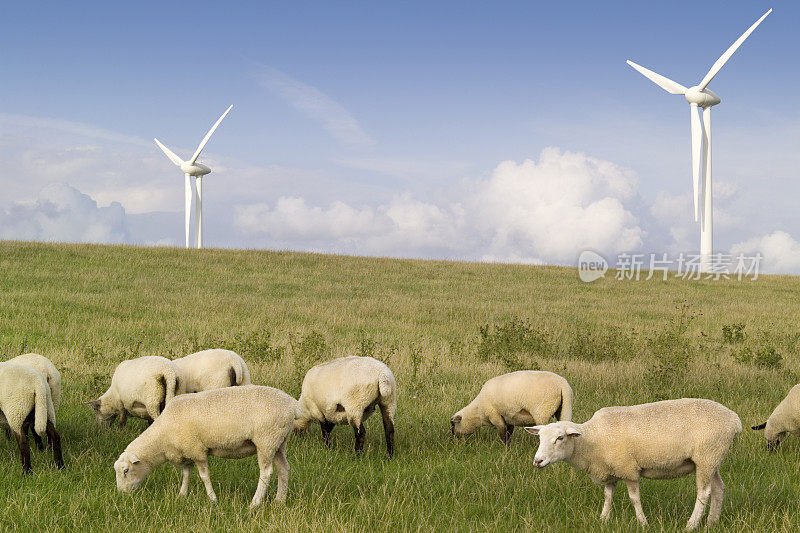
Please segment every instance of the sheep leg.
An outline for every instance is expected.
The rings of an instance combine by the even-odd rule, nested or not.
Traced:
[[[714,524],[719,520],[721,512],[725,486],[720,475],[718,469],[714,474],[711,481],[712,485],[711,499],[708,518],[707,520],[708,524]]]
[[[694,509],[686,525],[686,530],[692,530],[698,527],[701,521],[711,494],[712,480],[713,475],[705,469],[696,469],[697,498]]]
[[[384,430],[388,455],[392,457],[394,453],[394,433],[395,433],[393,421],[388,409],[388,407],[381,405],[380,408],[382,416]]]
[[[505,432],[503,437],[503,441],[506,446],[510,444],[514,429],[514,425],[506,425]]]
[[[217,499],[210,478],[210,473],[207,459],[205,460],[196,460],[195,462],[196,468],[197,466],[199,476],[204,484],[207,494],[213,503],[217,501]]]
[[[321,430],[325,445],[330,448],[332,444],[331,437],[331,433],[336,424],[325,420],[320,422]]]
[[[647,525],[647,520],[644,514],[641,503],[639,481],[638,480],[626,480],[625,482],[627,487],[629,498],[634,506],[636,517],[641,525]]]
[[[277,476],[278,480],[275,501],[284,503],[286,499],[288,491],[289,465],[286,456],[287,438],[281,445],[275,455],[274,460],[277,472]]]
[[[366,436],[366,430],[363,424],[363,422],[359,422],[358,426],[353,426],[355,438],[355,453],[360,454],[363,450],[365,442]]]
[[[496,414],[493,414],[488,417],[491,424],[495,427],[498,432],[500,438],[504,445],[508,445],[507,434],[507,425],[504,419],[500,416]]]
[[[17,441],[24,473],[27,474],[31,473],[32,469],[31,463],[30,452],[27,435],[26,431],[22,431],[19,433],[15,433]]]
[[[263,501],[272,472],[273,468],[272,462],[273,456],[270,454],[264,452],[263,449],[258,449],[257,453],[259,466],[259,479],[256,491],[250,505],[251,508],[259,506]]]
[[[34,422],[33,412],[24,420],[22,428],[22,432],[27,435],[29,430],[37,447],[41,452],[45,447],[43,442],[41,436],[37,434],[33,428]]]
[[[613,502],[613,496],[617,485],[617,481],[612,481],[614,482],[609,482],[604,485],[604,502],[603,507],[601,513],[601,521],[606,522],[609,520],[611,515]]]
[[[193,467],[191,463],[186,463],[181,465],[182,473],[182,482],[180,487],[179,496],[186,496],[188,493],[189,485],[192,469]]]
[[[121,427],[125,427],[127,420],[127,412],[124,408],[120,413],[119,418],[119,426]]]
[[[7,440],[10,440],[11,438],[11,430],[7,427],[4,428],[5,435]]]
[[[46,433],[50,446],[52,447],[54,459],[57,468],[62,469],[64,468],[64,463],[62,454],[61,441],[60,436],[55,427],[52,421],[48,420],[46,427]]]

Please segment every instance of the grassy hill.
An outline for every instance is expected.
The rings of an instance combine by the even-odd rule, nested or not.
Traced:
[[[66,471],[56,472],[50,455],[33,451],[34,475],[23,479],[15,443],[0,439],[0,530],[163,530],[328,531],[598,529],[603,492],[584,475],[561,463],[536,472],[531,464],[537,441],[518,429],[508,450],[489,427],[461,441],[449,437],[449,417],[471,400],[488,377],[525,367],[552,370],[568,378],[576,394],[575,421],[584,421],[599,407],[686,396],[711,397],[738,412],[745,426],[763,421],[800,376],[800,278],[767,276],[754,281],[616,281],[611,277],[584,285],[571,268],[380,259],[255,251],[194,250],[0,242],[0,350],[4,359],[30,350],[48,356],[62,372],[64,393],[58,421],[65,448]],[[368,422],[365,454],[354,457],[352,430],[335,429],[333,449],[323,448],[318,427],[289,441],[290,493],[287,507],[269,503],[252,513],[246,509],[258,481],[256,459],[212,461],[211,473],[220,502],[211,506],[195,474],[187,500],[178,498],[179,470],[168,465],[159,468],[135,495],[116,494],[112,463],[145,424],[135,419],[125,428],[99,428],[84,403],[104,392],[119,361],[141,355],[179,356],[208,347],[228,347],[244,355],[256,381],[298,395],[303,372],[318,361],[342,355],[370,355],[389,363],[399,382],[396,458],[386,460],[379,415]],[[800,439],[788,439],[777,454],[766,453],[762,434],[747,429],[722,468],[727,487],[720,530],[796,530],[799,526]],[[642,481],[642,501],[651,524],[669,530],[682,528],[695,502],[694,476],[671,481]],[[634,513],[620,485],[609,530],[636,530]]]

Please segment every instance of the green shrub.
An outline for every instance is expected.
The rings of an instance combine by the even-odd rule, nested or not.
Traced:
[[[551,353],[552,349],[545,332],[537,331],[529,322],[513,316],[508,322],[493,326],[486,325],[479,327],[479,339],[477,349],[477,354],[480,359],[486,361],[498,361],[510,370],[529,368],[533,364],[531,358],[522,356],[543,355]]]
[[[782,365],[782,357],[773,346],[765,346],[756,352],[752,360],[754,365],[763,368],[780,368]]]
[[[281,360],[285,352],[285,347],[273,346],[270,330],[262,329],[257,329],[249,332],[240,332],[235,336],[233,344],[234,350],[246,360],[250,359],[260,361],[268,361],[272,362]]]
[[[744,331],[745,327],[745,323],[733,323],[735,324],[723,325],[722,328],[723,343],[734,344],[745,342],[746,334]]]

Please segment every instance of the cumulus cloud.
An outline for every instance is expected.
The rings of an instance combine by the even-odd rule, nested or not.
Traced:
[[[316,120],[322,122],[324,128],[336,139],[343,144],[353,146],[368,146],[374,143],[373,139],[367,134],[363,130],[356,120],[346,108],[315,87],[306,84],[279,70],[271,67],[262,67],[260,73],[262,85],[279,96],[299,111]]]
[[[17,202],[0,211],[0,238],[18,240],[37,240],[67,242],[122,243],[128,240],[125,209],[116,201],[105,207],[99,207],[96,201],[65,183],[54,183],[41,190],[36,200],[32,202]]]
[[[397,256],[442,257],[535,263],[544,261],[571,263],[582,249],[592,248],[607,252],[627,251],[641,248],[645,233],[628,205],[637,201],[637,178],[633,172],[609,162],[554,148],[542,150],[538,160],[506,161],[497,166],[489,178],[467,182],[457,191],[444,192],[438,201],[419,200],[408,194],[396,195],[390,202],[374,207],[353,207],[338,201],[324,208],[308,206],[302,198],[282,198],[273,206],[261,203],[236,208],[236,224],[243,232],[266,237],[279,246],[290,240],[314,250],[343,251]]]
[[[658,192],[656,198],[649,207],[649,213],[662,232],[669,235],[657,236],[650,244],[663,249],[658,251],[677,253],[695,251],[699,249],[700,224],[694,220],[694,205],[691,192],[675,195],[663,190]],[[737,213],[736,205],[739,195],[739,185],[729,182],[719,181],[714,184],[713,198],[714,202],[713,219],[715,235],[727,234],[735,230],[739,231],[748,225],[748,221]]]
[[[763,257],[761,265],[761,271],[769,273],[800,274],[800,243],[785,231],[776,231],[770,234],[753,238],[735,245],[731,248],[731,253],[734,257],[741,253],[747,256],[753,256],[759,252]]]

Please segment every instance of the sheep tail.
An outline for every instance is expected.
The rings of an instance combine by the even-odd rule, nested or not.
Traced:
[[[381,373],[378,379],[378,387],[381,398],[386,399],[391,398],[394,394],[394,381],[387,374]]]
[[[556,418],[561,421],[572,421],[573,397],[573,392],[568,384],[564,383],[561,389],[561,405],[557,414]]]
[[[34,429],[37,434],[45,437],[48,418],[52,413],[53,417],[52,421],[55,425],[54,411],[49,389],[44,379],[36,381],[34,393],[35,408],[34,419]]]
[[[164,385],[165,387],[164,402],[165,406],[174,396],[178,394],[179,389],[180,385],[180,379],[175,373],[171,373],[168,375],[164,376],[165,381]]]

